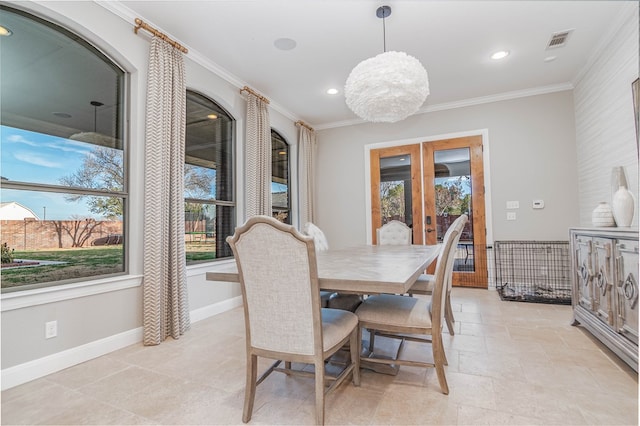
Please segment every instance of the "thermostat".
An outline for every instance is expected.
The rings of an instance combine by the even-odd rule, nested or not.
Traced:
[[[542,200],[533,200],[532,205],[533,209],[543,209],[544,207],[544,201]]]

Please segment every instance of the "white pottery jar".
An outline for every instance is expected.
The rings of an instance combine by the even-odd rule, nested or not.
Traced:
[[[631,192],[626,187],[621,185],[613,196],[612,203],[612,208],[615,221],[618,227],[630,227],[634,213],[634,200]]]
[[[592,215],[592,222],[593,226],[598,227],[611,227],[616,225],[614,218],[612,209],[607,202],[600,202],[598,206],[593,210]]]

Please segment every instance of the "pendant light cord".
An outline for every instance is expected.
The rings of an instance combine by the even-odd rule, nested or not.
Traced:
[[[386,13],[384,13],[383,16],[383,53],[386,53],[386,24],[385,26],[386,20]]]

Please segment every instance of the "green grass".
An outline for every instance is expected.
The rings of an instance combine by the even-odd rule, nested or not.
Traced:
[[[117,245],[86,248],[46,250],[38,251],[15,251],[14,259],[57,261],[66,263],[58,265],[47,265],[32,267],[25,267],[6,269],[2,269],[0,276],[1,285],[2,289],[25,285],[36,284],[78,278],[118,273],[124,271],[123,245]]]
[[[124,253],[122,244],[121,245],[105,246],[70,249],[59,249],[36,251],[15,251],[14,255],[16,259],[66,262],[59,265],[47,265],[32,267],[23,267],[7,269],[3,268],[0,273],[0,280],[2,289],[28,285],[53,282],[70,279],[75,279],[124,272]],[[215,259],[215,248],[214,244],[186,243],[186,262],[206,261]]]

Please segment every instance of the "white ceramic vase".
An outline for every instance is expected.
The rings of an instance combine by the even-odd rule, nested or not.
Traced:
[[[634,199],[631,192],[626,187],[621,185],[613,196],[612,203],[613,216],[618,227],[628,227],[631,225],[634,213]]]
[[[608,203],[604,202],[600,202],[598,206],[593,210],[592,215],[592,222],[593,226],[598,227],[612,227],[616,225],[613,214],[612,208]]]

